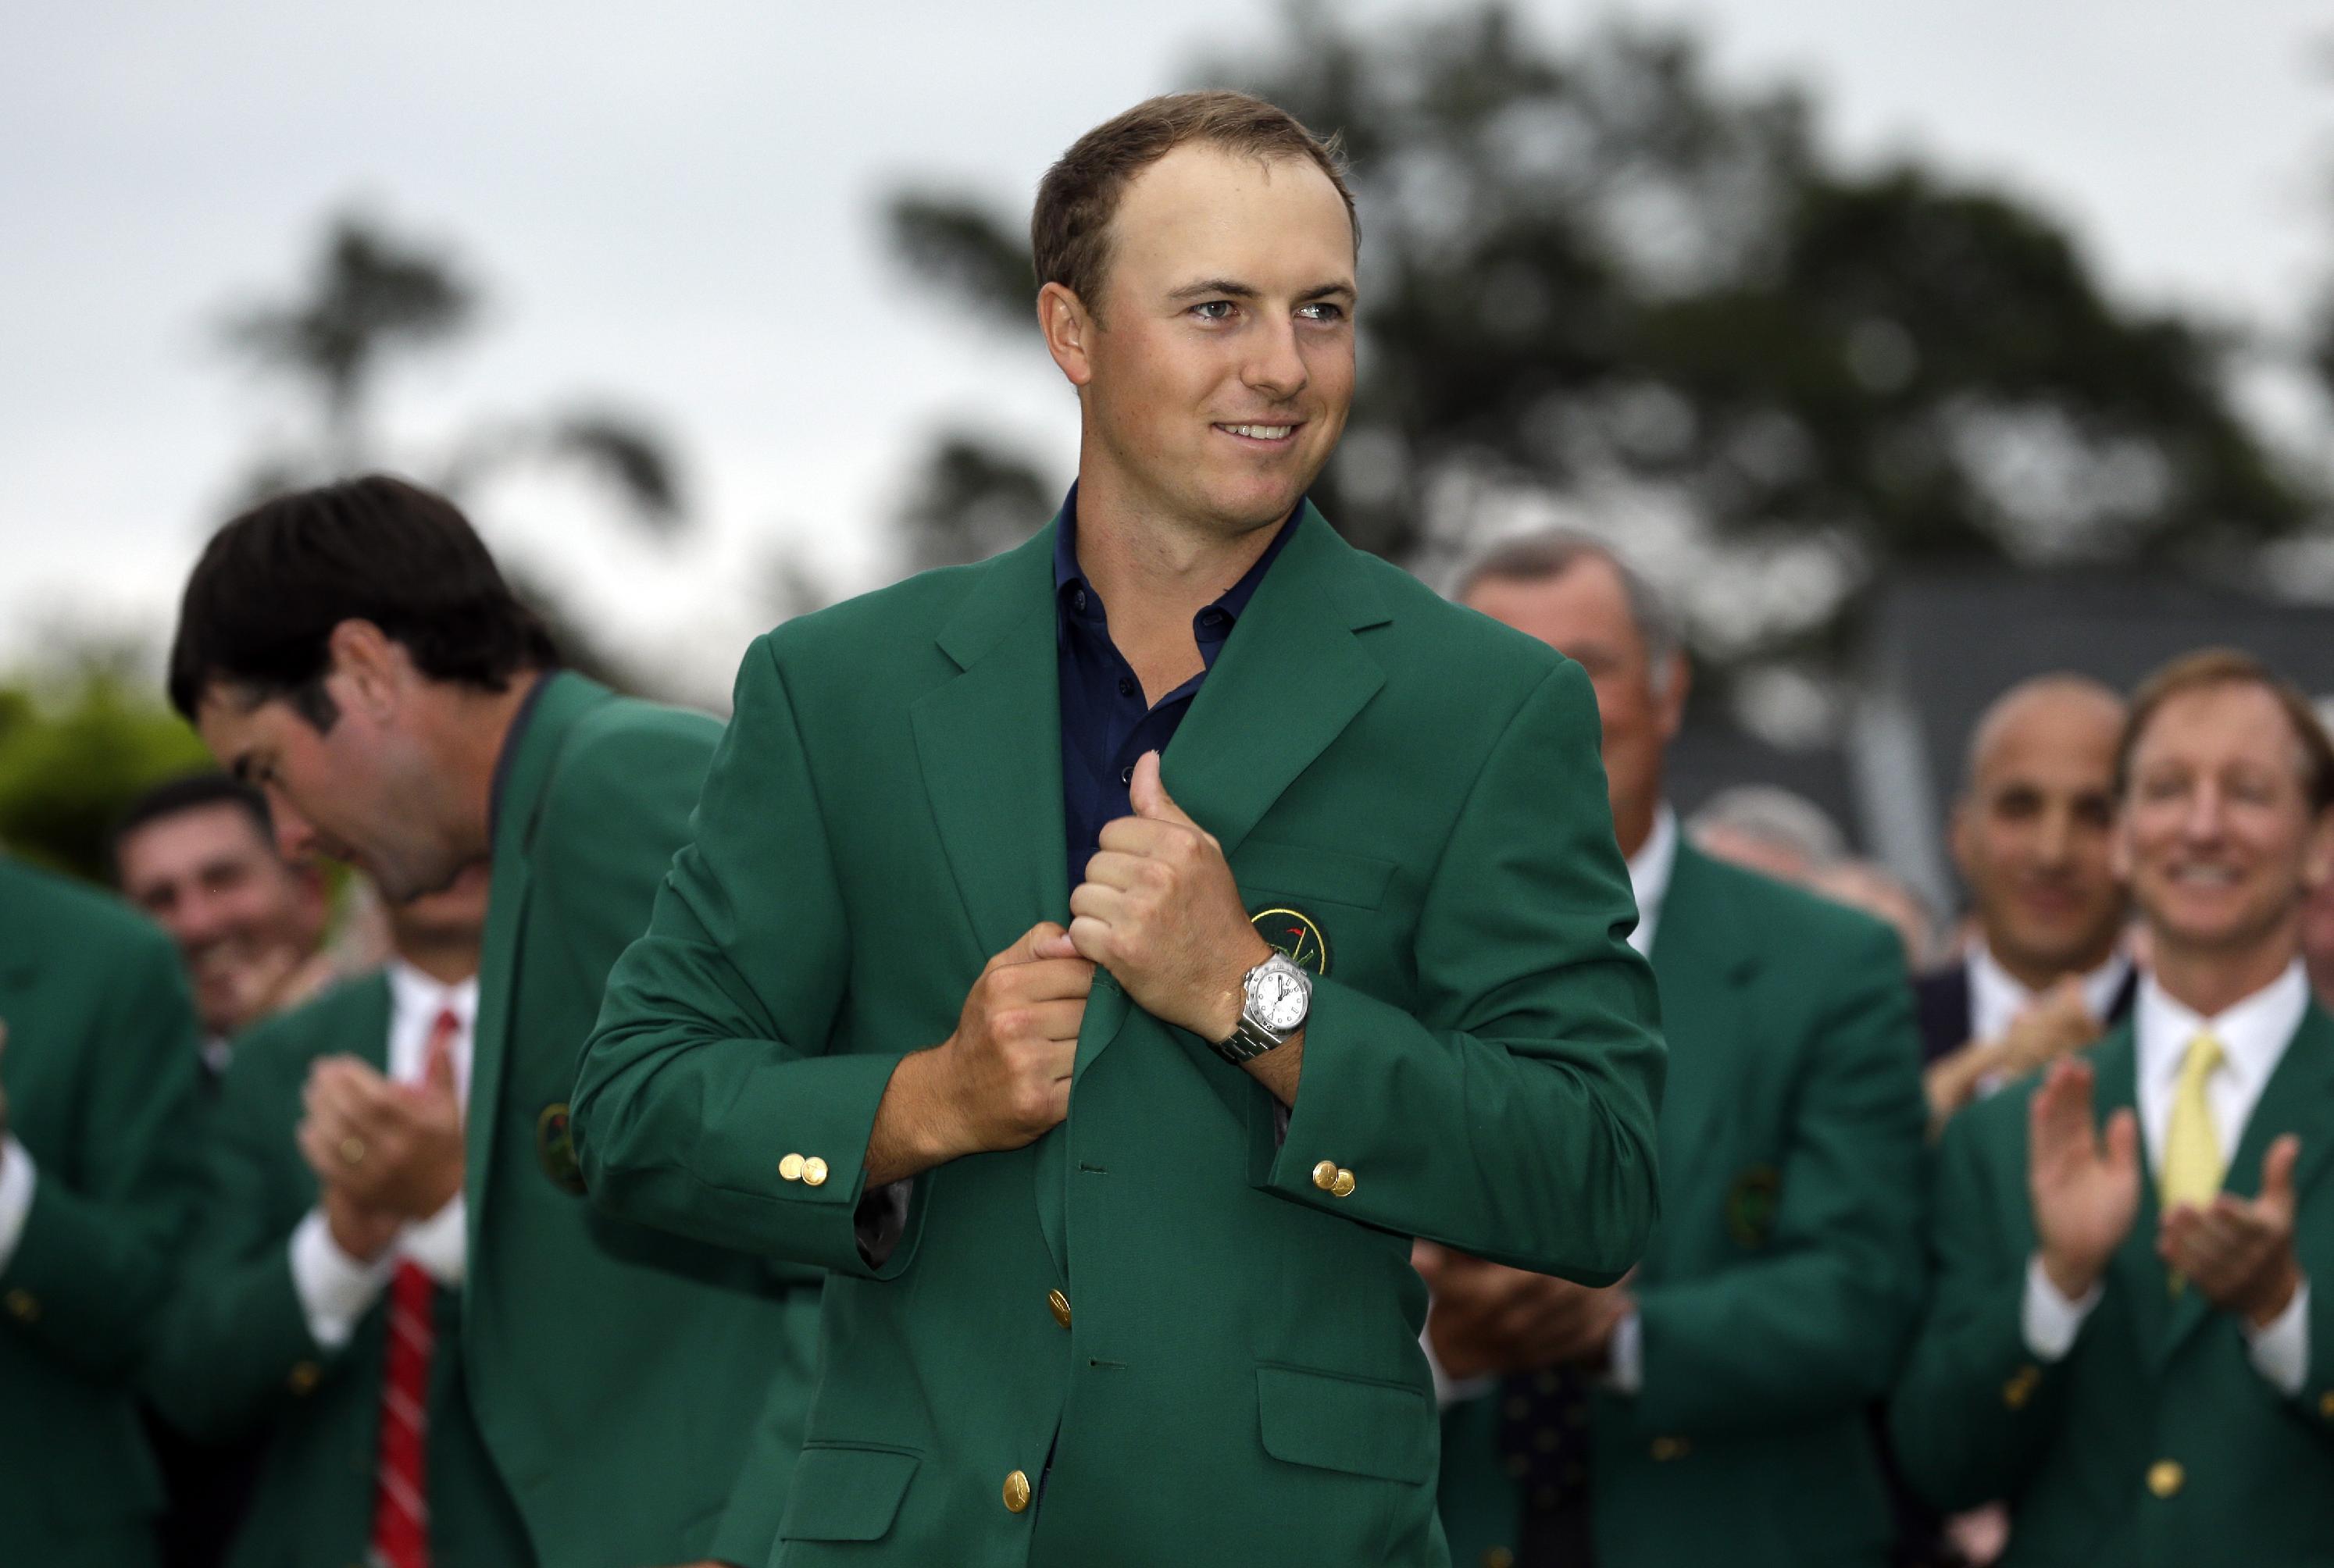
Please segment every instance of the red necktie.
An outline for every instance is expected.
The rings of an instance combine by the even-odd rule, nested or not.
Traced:
[[[381,1412],[377,1490],[372,1538],[374,1558],[384,1568],[428,1568],[429,1559],[425,1457],[429,1368],[434,1348],[435,1279],[419,1265],[400,1257],[391,1282],[387,1356]],[[428,1082],[446,1058],[462,1024],[455,1011],[446,1007],[434,1021],[425,1051],[423,1082]]]

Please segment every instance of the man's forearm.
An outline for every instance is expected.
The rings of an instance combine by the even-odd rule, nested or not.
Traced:
[[[1244,1068],[1285,1106],[1294,1110],[1302,1068],[1305,1032],[1301,1029],[1282,1044],[1243,1063]]]
[[[903,1055],[890,1079],[872,1127],[864,1161],[866,1185],[872,1188],[911,1178],[957,1158],[965,1150],[956,1148],[948,1131],[952,1120],[940,1071],[939,1046]]]

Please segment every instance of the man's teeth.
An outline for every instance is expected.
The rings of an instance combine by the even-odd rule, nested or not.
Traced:
[[[1259,439],[1281,439],[1288,436],[1295,428],[1290,425],[1227,425],[1222,428],[1234,434]]]

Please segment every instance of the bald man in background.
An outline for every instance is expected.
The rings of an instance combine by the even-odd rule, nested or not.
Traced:
[[[2128,1012],[2134,990],[2134,967],[2122,948],[2127,900],[2112,863],[2111,842],[2116,816],[2115,755],[2126,712],[2122,697],[2096,679],[2052,673],[2014,686],[1985,710],[1972,734],[1964,785],[1952,821],[1953,854],[1970,897],[1975,931],[1960,961],[1915,982],[1934,1128],[1989,1088],[2089,1043]]]

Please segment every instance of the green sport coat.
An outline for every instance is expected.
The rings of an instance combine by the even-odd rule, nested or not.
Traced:
[[[1653,1114],[1662,1064],[1650,972],[1625,942],[1635,912],[1608,819],[1592,693],[1577,667],[1345,545],[1309,507],[1225,644],[1163,760],[1169,789],[1223,845],[1250,909],[1305,915],[1326,938],[1329,968],[1315,989],[1300,1092],[1282,1140],[1269,1093],[1194,1037],[1148,1016],[1102,976],[1083,1019],[1068,1120],[1027,1148],[957,1159],[914,1180],[899,1244],[873,1265],[855,1239],[870,1128],[897,1059],[947,1037],[985,960],[1067,906],[1052,529],[987,564],[934,572],[778,629],[747,654],[733,721],[648,935],[620,963],[580,1081],[575,1127],[594,1199],[610,1211],[830,1268],[820,1382],[777,1564],[1440,1564],[1434,1403],[1418,1339],[1425,1292],[1407,1260],[1414,1234],[1586,1280],[1610,1281],[1635,1261],[1655,1209]],[[824,1161],[824,1179],[786,1179],[789,1153]]]
[[[133,1568],[154,1560],[161,1483],[140,1428],[133,1390],[192,1210],[196,1145],[198,1028],[176,952],[164,935],[113,899],[0,855],[0,1017],[9,1030],[0,1075],[8,1101],[8,1125],[36,1169],[34,1200],[15,1249],[0,1274],[0,1562],[58,1568]]]
[[[1658,1135],[1665,1207],[1634,1286],[1641,1316],[1643,1383],[1635,1396],[1602,1392],[1594,1402],[1589,1496],[1599,1568],[1665,1568],[1677,1563],[1884,1565],[1895,1531],[1870,1412],[1890,1390],[1922,1304],[1925,1109],[1911,995],[1899,938],[1869,918],[1706,856],[1681,842],[1652,948],[1671,1063]],[[1455,1561],[1471,1568],[1514,1543],[1525,1502],[1500,1454],[1497,1391],[1445,1412],[1442,1511]]]
[[[385,1073],[392,1001],[385,974],[355,978],[254,1028],[239,1040],[213,1113],[206,1204],[148,1382],[158,1407],[192,1437],[211,1441],[266,1433],[261,1474],[229,1559],[231,1568],[333,1568],[362,1562],[371,1542],[390,1313],[387,1291],[362,1318],[345,1346],[328,1351],[313,1340],[289,1268],[291,1234],[317,1202],[319,1185],[294,1142],[310,1063],[325,1054],[353,1054]],[[534,1559],[515,1508],[481,1443],[463,1383],[460,1292],[439,1289],[427,1407],[427,1483],[432,1563],[439,1568],[526,1568]]]
[[[756,1568],[768,1554],[810,1391],[817,1277],[650,1228],[587,1206],[566,1140],[567,1101],[611,964],[646,925],[653,894],[679,845],[720,729],[710,718],[617,696],[574,673],[550,674],[506,756],[499,786],[468,1116],[466,1184],[469,1251],[462,1341],[472,1409],[500,1475],[516,1497],[538,1559],[551,1568],[641,1568],[714,1557]]]
[[[2299,1134],[2297,1254],[2310,1280],[2310,1366],[2300,1395],[2285,1399],[2252,1365],[2240,1325],[2190,1288],[2175,1292],[2156,1248],[2159,1223],[2153,1170],[2144,1170],[2139,1216],[2105,1277],[2103,1295],[2064,1359],[2044,1365],[2026,1347],[2021,1312],[2028,1263],[2036,1247],[2026,1174],[2029,1081],[1967,1109],[1950,1122],[1942,1146],[1933,1232],[1938,1286],[1890,1411],[1893,1436],[1905,1477],[1941,1508],[2007,1498],[2013,1520],[2005,1568],[2104,1564],[2276,1568],[2334,1562],[2334,1020],[2313,1005],[2265,1088],[2227,1168],[2226,1191],[2256,1195],[2264,1151],[2280,1134]],[[2136,1042],[2128,1021],[2086,1053],[2096,1070],[2095,1110],[2100,1121],[2136,1103]]]

